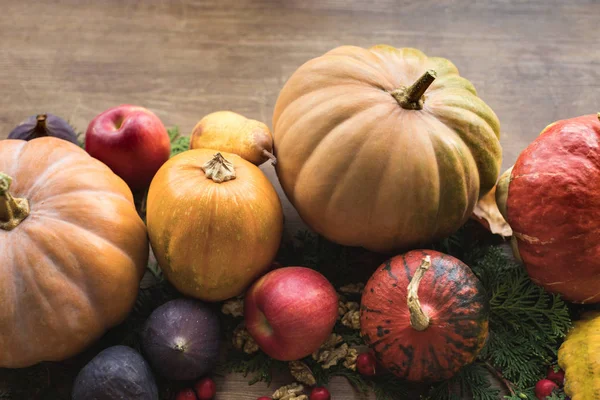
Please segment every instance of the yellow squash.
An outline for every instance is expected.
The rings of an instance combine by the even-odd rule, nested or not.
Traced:
[[[582,319],[575,322],[575,326],[569,333],[559,350],[558,357],[559,366],[565,371],[565,393],[570,396],[572,400],[593,400],[600,399],[600,312],[593,312],[584,315]]]

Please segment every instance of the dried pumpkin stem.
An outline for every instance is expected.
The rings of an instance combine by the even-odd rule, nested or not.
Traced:
[[[36,118],[36,125],[34,129],[36,139],[38,137],[43,137],[48,136],[47,123],[47,114],[39,114]]]
[[[13,198],[9,191],[12,182],[12,178],[5,174],[0,172],[0,229],[10,231],[16,227],[29,215],[30,209],[28,199],[17,198]]]
[[[211,179],[215,182],[219,183],[231,180],[236,178],[234,164],[224,158],[221,153],[216,153],[213,158],[202,166],[207,178]]]
[[[421,265],[418,268],[412,278],[408,286],[407,303],[410,313],[410,323],[413,328],[419,331],[425,331],[429,326],[430,320],[428,315],[423,310],[420,303],[418,295],[418,290],[422,279],[425,273],[431,267],[431,260],[430,256],[426,256],[422,261]]]
[[[277,158],[272,153],[265,149],[263,149],[262,152],[261,152],[264,157],[266,157],[271,160],[272,165],[274,165],[274,167],[277,163]]]
[[[402,108],[410,110],[420,110],[423,108],[424,100],[424,94],[429,87],[436,78],[438,74],[433,70],[427,70],[415,83],[408,87],[402,87],[391,92],[391,94]]]

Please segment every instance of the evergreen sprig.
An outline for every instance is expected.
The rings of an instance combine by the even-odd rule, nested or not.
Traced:
[[[190,138],[187,136],[181,136],[179,130],[180,129],[176,126],[167,130],[171,143],[171,149],[170,158],[180,153],[189,149],[190,143]]]
[[[489,342],[480,355],[480,359],[487,360],[502,373],[504,377],[518,388],[526,388],[534,385],[544,374],[547,367],[556,357],[556,353],[560,343],[571,326],[571,320],[567,306],[558,295],[548,293],[531,281],[522,266],[509,259],[504,251],[498,247],[489,247],[477,261],[471,263],[473,271],[481,280],[490,295],[490,333]]]

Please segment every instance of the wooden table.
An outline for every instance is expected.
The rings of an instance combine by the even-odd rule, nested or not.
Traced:
[[[366,47],[383,42],[398,47],[417,47],[427,54],[450,58],[476,87],[481,97],[495,110],[502,124],[503,168],[507,168],[546,125],[556,120],[600,111],[600,31],[600,1],[574,1],[545,0],[433,1],[286,0],[134,1],[111,0],[91,1],[65,0],[1,0],[0,13],[0,140],[26,116],[49,111],[70,120],[77,129],[84,132],[90,120],[102,110],[123,103],[141,104],[155,111],[167,126],[177,125],[187,134],[201,117],[213,111],[230,109],[269,124],[279,89],[300,64],[341,44],[351,44]],[[240,400],[271,394],[272,390],[260,384],[249,388],[242,377],[230,376],[219,382],[219,399]],[[360,399],[343,380],[335,380],[330,387],[336,400]],[[300,223],[289,203],[285,202],[290,229],[296,229]],[[271,165],[262,167],[276,184]]]

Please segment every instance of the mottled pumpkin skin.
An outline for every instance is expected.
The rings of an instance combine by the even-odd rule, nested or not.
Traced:
[[[459,76],[457,68],[447,59],[426,56],[420,50],[379,45],[368,49],[351,46],[339,47],[302,65],[289,79],[278,97],[273,118],[275,152],[278,162],[276,169],[284,191],[305,222],[316,231],[331,240],[345,245],[361,246],[377,252],[412,247],[451,234],[469,218],[478,199],[493,187],[498,176],[501,162],[500,125],[496,115],[477,95],[474,87],[469,81]],[[426,70],[434,70],[438,76],[424,94],[423,110],[408,110],[401,107],[391,92],[402,87],[411,86]]]
[[[380,266],[367,283],[361,300],[361,333],[367,344],[373,349],[377,359],[396,376],[413,381],[438,381],[451,377],[463,366],[473,362],[485,343],[488,335],[488,324],[489,304],[485,289],[469,267],[456,258],[432,250],[415,250],[408,253],[394,257]],[[410,313],[407,306],[407,287],[425,255],[430,255],[432,264],[421,281],[418,293],[422,308],[430,318],[430,325],[425,331],[417,331],[410,325]]]
[[[583,316],[581,320],[575,321],[574,327],[568,334],[560,348],[558,354],[558,361],[559,365],[565,372],[565,393],[570,396],[572,400],[583,400],[600,399],[600,312],[589,312]]]
[[[30,215],[11,231],[0,230],[0,367],[16,368],[29,366],[42,361],[60,361],[76,354],[97,339],[109,328],[121,322],[131,310],[137,295],[140,281],[148,260],[148,243],[146,229],[135,208],[131,192],[127,185],[104,164],[91,157],[76,145],[57,138],[43,137],[28,142],[21,140],[0,140],[0,171],[14,178],[9,191],[14,198],[27,198],[31,207]]]
[[[283,229],[283,215],[281,203],[275,189],[259,168],[235,154],[222,152],[223,157],[233,163],[237,177],[232,180],[220,183],[207,178],[201,166],[214,157],[216,151],[209,149],[194,149],[182,153],[170,159],[157,173],[150,186],[147,204],[147,225],[153,251],[168,280],[183,294],[207,301],[219,301],[238,295],[269,267],[279,247]]]
[[[508,181],[498,187],[496,196],[499,207],[514,232],[515,251],[520,257],[533,281],[552,293],[559,293],[567,300],[579,303],[600,303],[600,122],[597,115],[587,115],[581,117],[559,121],[548,126],[519,156],[511,172]]]

